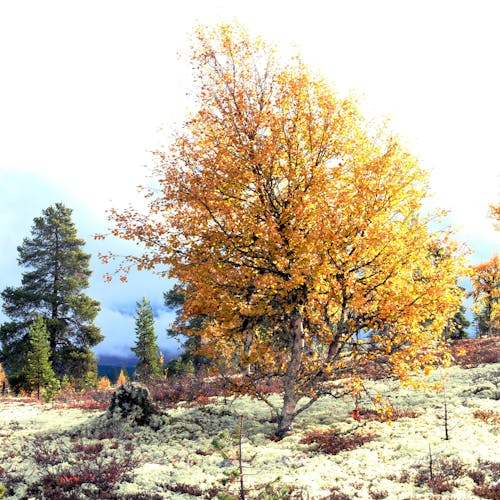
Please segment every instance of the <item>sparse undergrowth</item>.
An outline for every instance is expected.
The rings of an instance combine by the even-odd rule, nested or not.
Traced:
[[[403,471],[399,479],[401,482],[412,483],[419,487],[426,485],[435,495],[440,495],[453,492],[459,485],[460,481],[464,478],[470,478],[474,484],[472,491],[476,496],[493,500],[500,500],[500,483],[498,479],[500,476],[500,462],[496,462],[479,460],[473,466],[469,466],[459,459],[453,458],[439,458],[431,461],[425,464],[421,463],[417,464],[412,467],[412,473],[408,470]]]
[[[449,441],[443,438],[443,393],[396,388],[392,381],[373,381],[371,389],[385,392],[394,405],[391,424],[385,423],[382,415],[370,408],[370,398],[360,401],[353,412],[352,400],[323,399],[298,418],[294,432],[280,441],[273,441],[274,418],[265,405],[247,398],[218,397],[215,385],[189,378],[151,388],[165,414],[158,428],[111,421],[101,414],[111,398],[111,392],[107,391],[60,395],[52,406],[30,399],[0,398],[0,417],[5,424],[0,429],[0,484],[5,486],[4,498],[26,499],[31,498],[66,499],[89,498],[123,499],[204,498],[239,499],[238,445],[235,434],[241,414],[245,416],[242,428],[242,466],[246,499],[383,499],[480,498],[499,500],[500,440],[498,429],[500,402],[496,397],[495,384],[500,365],[481,365],[466,371],[455,366],[447,370],[447,397],[451,416]],[[431,478],[427,445],[432,442],[433,456]],[[436,371],[433,380],[439,381],[445,372]]]

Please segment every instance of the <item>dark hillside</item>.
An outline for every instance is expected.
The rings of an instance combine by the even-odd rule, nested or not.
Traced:
[[[124,368],[129,378],[132,378],[135,371],[135,365],[131,365],[117,364],[113,365],[103,364],[98,363],[98,376],[101,377],[105,376],[110,379],[111,383],[115,384],[118,377],[122,368]]]

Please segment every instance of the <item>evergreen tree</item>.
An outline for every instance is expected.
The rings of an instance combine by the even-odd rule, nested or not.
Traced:
[[[135,318],[136,346],[130,349],[134,352],[138,359],[135,371],[135,375],[140,380],[146,381],[160,377],[161,372],[161,367],[159,349],[154,329],[154,317],[152,308],[150,303],[143,297],[142,301],[137,303],[136,314]]]
[[[492,313],[492,306],[490,303],[486,303],[479,309],[474,312],[474,323],[477,337],[482,337],[492,335],[497,333],[498,329],[494,330],[492,326],[493,322],[491,321]]]
[[[26,385],[37,392],[37,397],[40,398],[41,390],[44,389],[44,397],[48,400],[52,399],[53,393],[61,386],[55,376],[50,360],[50,350],[48,334],[44,320],[40,315],[38,315],[31,325],[28,332],[28,349],[26,359],[26,363],[23,369],[23,377],[26,382]]]
[[[462,304],[458,311],[450,321],[446,327],[443,333],[443,338],[454,340],[468,338],[469,336],[467,329],[470,325],[470,321],[466,318],[465,314],[466,310]]]
[[[66,376],[76,387],[83,387],[97,381],[96,360],[91,349],[103,339],[100,329],[93,323],[100,308],[99,303],[82,292],[88,287],[90,274],[89,265],[90,255],[81,250],[85,242],[77,236],[77,232],[71,217],[72,211],[60,202],[43,211],[41,216],[34,219],[30,237],[24,239],[22,245],[18,247],[18,264],[28,270],[23,273],[20,287],[7,287],[1,294],[4,312],[12,320],[0,326],[0,338],[2,345],[0,361],[4,362],[10,377],[18,379],[26,360],[26,351],[29,340],[28,331],[37,313],[42,316],[47,327],[52,365],[58,380]]]
[[[167,335],[182,343],[183,353],[176,359],[172,359],[167,365],[168,375],[181,375],[185,374],[186,370],[190,373],[195,373],[211,365],[211,360],[205,356],[196,353],[201,346],[201,338],[198,332],[201,330],[206,319],[204,316],[193,316],[185,317],[183,307],[186,297],[187,291],[181,286],[177,284],[170,290],[164,293],[164,302],[166,306],[176,311],[176,319],[173,328],[167,329]]]

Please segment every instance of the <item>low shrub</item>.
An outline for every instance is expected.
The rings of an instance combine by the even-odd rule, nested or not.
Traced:
[[[493,410],[483,410],[479,409],[475,410],[473,414],[475,418],[477,418],[488,424],[491,424],[496,426],[500,426],[500,412]]]
[[[451,343],[450,347],[454,359],[457,364],[463,367],[472,368],[482,364],[496,363],[500,362],[500,337],[489,337],[457,340]]]
[[[371,499],[376,500],[381,500],[385,499],[389,497],[389,493],[385,490],[378,490],[370,488],[369,491],[369,495]]]
[[[36,435],[33,440],[33,458],[38,465],[45,466],[56,465],[64,461],[64,451],[59,444],[55,442],[52,436],[48,435]]]
[[[454,488],[458,479],[465,476],[467,471],[463,462],[457,459],[438,459],[433,461],[432,466],[427,465],[419,465],[415,480],[416,485],[427,485],[434,494],[441,494],[445,492],[451,492]]]
[[[39,483],[30,485],[29,494],[37,498],[60,499],[66,499],[81,498],[82,494],[90,498],[109,498],[105,496],[96,496],[110,493],[115,485],[127,479],[129,473],[139,464],[139,460],[134,454],[134,450],[130,443],[123,444],[115,440],[110,440],[106,443],[108,436],[103,436],[104,440],[92,441],[83,440],[74,434],[67,445],[62,447],[56,436],[50,435],[41,436],[37,434],[32,441],[33,451],[32,456],[36,463],[43,467],[59,465],[63,466],[63,470],[52,471],[46,474]],[[110,449],[114,450],[112,457],[109,453]]]
[[[358,421],[387,421],[387,418],[379,412],[373,409],[369,409],[356,407],[351,413],[352,418]],[[393,421],[397,420],[401,418],[417,418],[422,415],[422,412],[411,410],[394,409],[392,409],[390,420]]]
[[[196,497],[200,497],[204,495],[204,493],[198,486],[190,485],[182,483],[175,484],[163,484],[162,487],[166,490],[171,491],[169,492],[184,494]]]
[[[493,500],[500,500],[500,482],[495,483],[497,484],[491,485],[486,485],[486,484],[475,486],[473,490],[475,495],[479,496],[479,497],[488,499]]]
[[[460,459],[438,459],[429,464],[419,464],[415,466],[416,473],[413,477],[409,471],[403,471],[399,480],[401,482],[413,482],[418,486],[426,485],[434,494],[439,495],[447,492],[451,492],[457,485],[457,480],[463,477],[468,476],[474,481],[475,485],[473,490],[474,494],[480,497],[492,500],[500,500],[500,483],[496,481],[500,474],[500,463],[496,462],[478,460],[476,468],[468,468]]]
[[[343,436],[336,434],[335,430],[329,429],[331,430],[316,430],[309,433],[300,440],[300,444],[308,444],[315,443],[317,446],[317,450],[328,454],[335,455],[343,451],[349,451],[359,447],[369,442],[374,440],[377,436],[373,434],[352,434]]]
[[[112,393],[108,390],[91,389],[79,392],[72,389],[68,389],[58,394],[55,398],[55,408],[57,409],[72,408],[86,411],[103,410],[107,409],[110,403]]]

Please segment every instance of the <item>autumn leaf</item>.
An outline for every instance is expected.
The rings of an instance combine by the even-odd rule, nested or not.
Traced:
[[[473,310],[476,315],[476,321],[479,335],[486,334],[490,336],[500,334],[500,257],[495,254],[489,261],[483,262],[471,267],[472,289],[471,295],[474,300]]]

